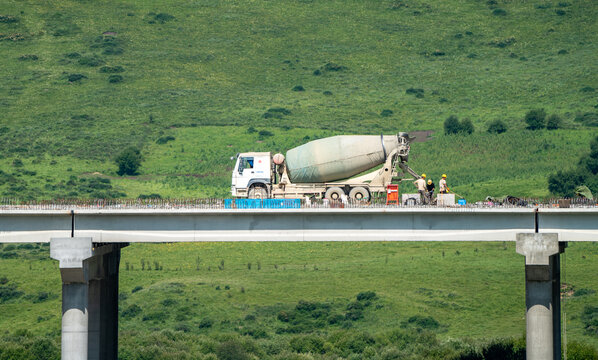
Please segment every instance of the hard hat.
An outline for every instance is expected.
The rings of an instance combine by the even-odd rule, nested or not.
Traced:
[[[426,174],[424,172],[421,176],[422,178],[426,178]]]
[[[428,180],[427,184],[428,183],[430,186],[432,184],[432,180]]]
[[[446,174],[442,174],[442,178],[446,178],[448,176]]]

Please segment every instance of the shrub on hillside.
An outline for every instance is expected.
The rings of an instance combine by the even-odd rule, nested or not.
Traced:
[[[586,305],[583,310],[581,314],[581,320],[585,330],[586,334],[594,336],[598,336],[598,306]]]
[[[554,114],[550,116],[549,116],[546,121],[546,128],[549,130],[553,130],[558,129],[562,127],[562,120],[558,115]]]
[[[359,301],[368,301],[376,299],[377,297],[376,293],[372,291],[364,291],[366,292],[361,292],[357,294],[356,299]]]
[[[69,74],[67,78],[69,82],[73,83],[87,78],[85,75],[79,74]]]
[[[39,59],[40,58],[36,55],[32,54],[26,54],[28,55],[23,55],[18,58],[18,60],[23,61],[29,61],[27,60],[35,61]]]
[[[8,283],[10,284],[0,285],[0,304],[8,301],[14,299],[21,297],[23,294],[23,292],[18,290],[16,285],[14,284]]]
[[[301,85],[297,85],[292,88],[292,91],[300,92],[305,91],[304,87]]]
[[[104,73],[120,73],[125,71],[125,69],[121,66],[104,66],[99,69],[99,72]]]
[[[136,304],[132,304],[134,305],[131,305],[121,312],[121,317],[127,319],[129,319],[135,317],[141,313],[142,312],[142,308]]]
[[[489,124],[487,131],[489,133],[499,134],[503,133],[507,131],[507,127],[505,123],[500,120],[496,120]]]
[[[474,126],[471,120],[469,119],[464,119],[461,123],[461,132],[469,134],[472,134],[474,131]]]
[[[474,126],[470,119],[464,119],[463,121],[459,121],[457,117],[452,115],[445,120],[444,125],[445,134],[470,134],[474,132]]]
[[[405,321],[402,322],[402,327],[413,327],[428,330],[435,330],[440,327],[440,323],[432,317],[430,316],[414,315],[409,318]]]
[[[84,56],[80,58],[79,57],[78,63],[79,65],[92,67],[96,67],[104,64],[104,60],[99,57],[95,55],[87,55],[89,56]]]
[[[505,10],[501,8],[497,8],[492,11],[492,13],[493,15],[498,16],[506,16],[507,14],[506,10]]]
[[[536,130],[545,128],[546,124],[546,114],[544,109],[535,109],[527,112],[524,119],[527,125],[527,128],[531,130]]]
[[[598,352],[595,348],[588,344],[580,343],[576,341],[570,341],[567,345],[567,360],[598,360]]]
[[[575,196],[575,188],[580,185],[584,184],[586,177],[585,173],[576,169],[576,170],[561,171],[557,171],[556,173],[549,175],[548,180],[548,188],[551,193],[559,196],[566,197],[570,198]]]
[[[424,89],[418,88],[410,88],[406,89],[405,93],[409,95],[415,95],[416,98],[423,98],[424,96]]]
[[[223,360],[249,360],[250,356],[249,355],[241,344],[237,341],[233,340],[229,340],[220,344],[216,349],[216,353],[218,357],[218,359]]]
[[[289,343],[292,350],[299,353],[303,353],[324,354],[324,342],[320,336],[312,335],[307,335],[305,336],[296,336],[292,338]]]
[[[380,116],[385,117],[389,117],[393,115],[393,111],[388,109],[383,109],[380,114]]]
[[[273,133],[267,130],[260,130],[258,134],[259,134],[260,138],[270,137],[274,135]]]
[[[283,116],[291,115],[291,111],[287,109],[282,107],[277,107],[279,108],[269,108],[263,115],[264,118],[274,118],[279,119],[283,118]]]
[[[123,76],[119,75],[110,75],[108,79],[109,83],[119,83],[123,81]]]
[[[575,121],[581,123],[586,126],[598,127],[598,113],[589,113],[579,114],[575,117]]]
[[[138,174],[138,170],[141,165],[142,157],[140,150],[134,147],[129,147],[119,154],[115,160],[118,167],[117,175],[134,175]]]
[[[514,339],[510,338],[508,339],[496,339],[491,342],[482,349],[483,360],[524,360],[526,356],[525,345],[519,343]]]

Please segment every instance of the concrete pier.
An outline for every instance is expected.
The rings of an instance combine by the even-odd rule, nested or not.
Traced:
[[[558,244],[558,234],[552,233],[548,234],[538,233],[519,233],[517,237],[516,249],[518,253],[525,256],[526,302],[526,354],[527,360],[557,360],[561,358],[560,292],[560,253],[564,251],[566,243]]]
[[[61,359],[66,360],[81,360],[85,359],[102,360],[117,359],[118,349],[118,274],[120,259],[120,249],[124,244],[104,244],[95,247],[91,238],[52,238],[51,243],[51,257],[60,261],[60,268],[63,285],[62,349]]]

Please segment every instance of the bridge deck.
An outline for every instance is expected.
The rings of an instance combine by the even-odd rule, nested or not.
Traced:
[[[0,210],[0,242],[47,242],[54,237],[92,237],[94,242],[183,242],[206,241],[515,241],[515,234],[523,232],[558,232],[560,241],[598,241],[598,208],[576,208],[562,209],[540,208],[396,208],[383,208],[350,208],[254,209],[239,210],[235,209],[107,209],[41,210]]]

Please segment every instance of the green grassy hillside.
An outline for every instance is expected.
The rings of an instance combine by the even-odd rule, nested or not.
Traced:
[[[0,96],[3,109],[0,114],[1,196],[25,199],[99,195],[74,185],[71,177],[81,178],[96,173],[115,176],[114,156],[130,145],[140,148],[145,158],[139,177],[113,181],[118,193],[131,197],[152,193],[168,196],[226,196],[230,177],[229,157],[238,151],[285,150],[316,136],[335,134],[373,134],[430,129],[438,131],[433,145],[413,148],[418,171],[447,172],[459,191],[476,199],[506,191],[519,196],[546,196],[546,166],[535,167],[536,159],[557,169],[569,165],[587,150],[588,129],[573,120],[579,114],[596,114],[598,69],[595,58],[598,6],[592,1],[557,2],[463,1],[426,2],[413,0],[363,1],[218,2],[112,2],[65,1],[40,3],[9,0],[0,4],[0,67]],[[463,152],[458,142],[442,138],[442,121],[451,114],[471,119],[479,132],[484,132],[488,122],[502,118],[511,129],[492,142],[502,144],[501,151],[519,161],[532,185],[519,185],[522,172],[497,171],[490,156],[479,162],[477,152]],[[521,135],[523,114],[531,108],[545,108],[548,113],[561,115],[570,130]],[[555,138],[565,137],[564,153],[517,154],[542,142],[561,147]],[[249,127],[274,133],[271,137],[245,133]],[[155,141],[170,136],[177,140],[159,146]],[[20,169],[12,166],[16,158],[25,164]],[[469,192],[471,182],[482,188]],[[445,159],[441,165],[427,159]],[[267,111],[283,107],[287,112]],[[475,168],[461,165],[477,162]],[[432,152],[441,145],[443,153]]]

